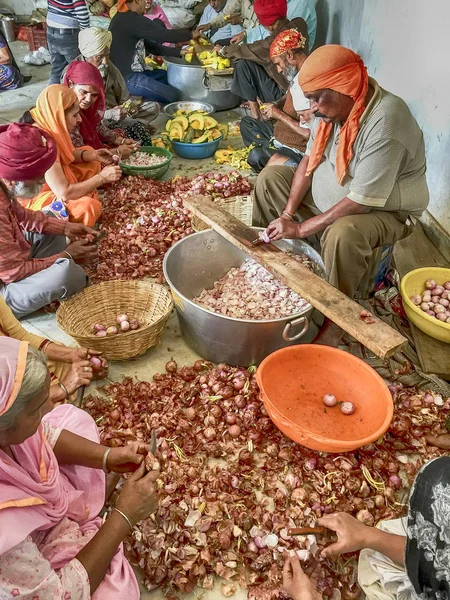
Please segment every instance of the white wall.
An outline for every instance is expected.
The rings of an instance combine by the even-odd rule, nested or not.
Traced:
[[[12,9],[15,13],[15,14],[20,16],[25,15],[30,15],[35,8],[35,2],[32,0],[0,0],[0,13],[1,11],[1,7],[6,7]]]
[[[362,56],[370,74],[385,88],[401,97],[407,102],[424,133],[427,156],[427,175],[431,199],[428,211],[450,235],[450,37],[448,31],[450,20],[450,0],[354,0],[317,0],[318,22],[318,44],[329,43],[339,43],[350,48]]]

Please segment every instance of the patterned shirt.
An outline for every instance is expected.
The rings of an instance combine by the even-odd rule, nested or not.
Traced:
[[[353,148],[353,156],[347,168],[347,173],[342,186],[338,183],[335,168],[340,129],[339,124],[334,124],[324,152],[322,161],[312,174],[312,193],[314,202],[321,212],[327,211],[346,197],[355,202],[378,210],[396,212],[399,219],[404,222],[410,217],[419,217],[429,204],[429,194],[426,179],[426,161],[423,134],[406,103],[401,99],[380,87],[374,79],[369,78],[369,82],[375,90],[373,96],[361,117],[359,130]],[[320,120],[316,118],[313,122],[311,134],[305,155],[310,154]]]
[[[63,258],[63,254],[57,254],[49,257],[37,259],[30,258],[31,247],[24,237],[23,231],[51,234],[63,235],[66,223],[53,217],[48,216],[40,211],[32,211],[21,206],[17,200],[8,198],[5,192],[0,188],[0,281],[7,284],[21,280],[51,266],[59,258]]]

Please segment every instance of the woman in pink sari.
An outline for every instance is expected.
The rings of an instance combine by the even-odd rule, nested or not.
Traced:
[[[147,445],[136,442],[125,447],[108,449],[100,444],[95,423],[87,413],[71,405],[62,405],[52,411],[53,406],[49,399],[50,378],[43,354],[24,343],[10,338],[0,338],[0,597],[24,600],[139,600],[139,588],[131,567],[123,555],[122,542],[137,522],[149,516],[157,507],[155,484],[158,472],[145,474],[144,457],[148,451]],[[135,471],[123,487],[115,506],[103,524],[98,515],[105,501],[105,475],[103,471],[121,473]]]

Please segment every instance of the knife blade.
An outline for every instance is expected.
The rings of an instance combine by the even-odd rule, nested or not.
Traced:
[[[152,430],[151,435],[150,448],[150,452],[154,455],[155,455],[157,447],[157,443],[155,430]]]
[[[319,535],[323,535],[326,531],[325,527],[318,526],[316,527],[301,527],[295,528],[295,527],[286,529],[289,536],[300,535],[308,535],[312,534]]]

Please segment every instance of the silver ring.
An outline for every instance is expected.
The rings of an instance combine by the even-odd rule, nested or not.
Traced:
[[[85,372],[88,372],[89,371],[89,367],[85,366],[84,369]]]

